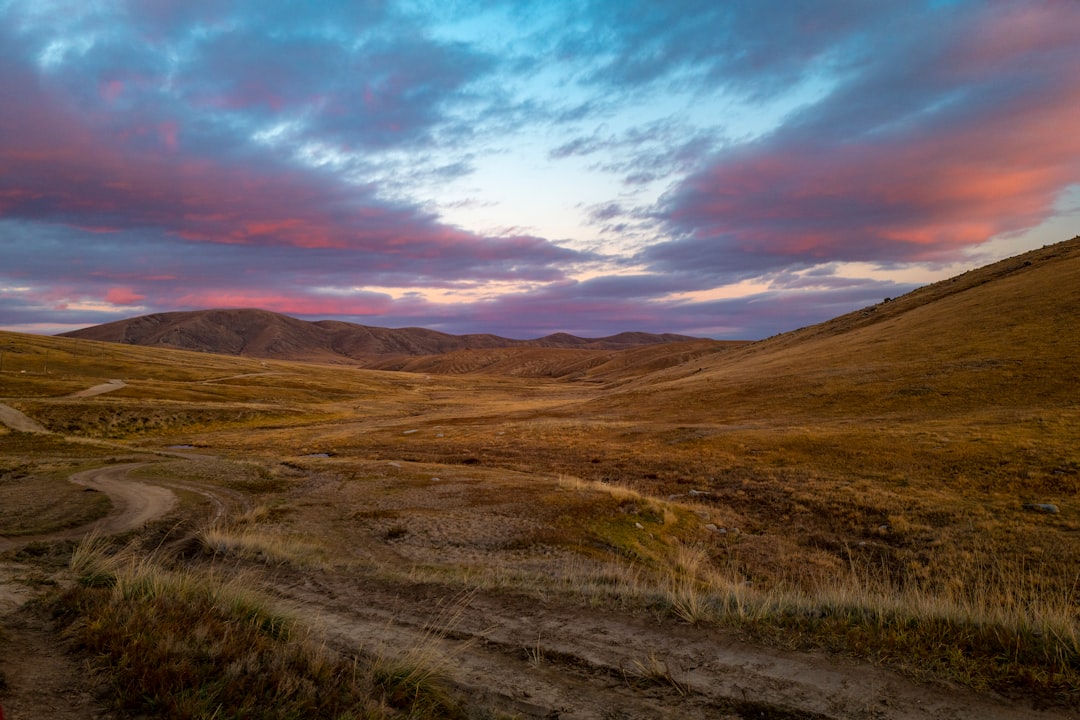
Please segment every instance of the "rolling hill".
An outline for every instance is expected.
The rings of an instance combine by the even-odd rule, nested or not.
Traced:
[[[548,347],[519,347],[459,350],[437,355],[389,358],[370,363],[366,367],[373,369],[435,374],[481,374],[531,378],[554,378],[595,382],[611,382],[644,375],[688,362],[694,359],[745,345],[743,341],[692,340],[681,342],[654,343],[625,349],[610,350]]]
[[[422,328],[387,329],[336,321],[309,322],[259,309],[216,309],[212,310],[152,314],[64,333],[64,337],[270,359],[342,362],[365,365],[393,358],[442,354],[454,351],[519,347],[607,351],[650,345],[696,340],[684,335],[627,332],[603,338],[591,339],[559,333],[532,340],[513,340],[489,334],[453,335]]]
[[[715,417],[717,407],[748,417],[777,413],[792,415],[835,415],[939,413],[1017,409],[1025,407],[1075,407],[1080,399],[1080,243],[1079,237],[970,271],[838,318],[648,374],[595,402],[599,406],[644,408],[677,406],[682,419]]]

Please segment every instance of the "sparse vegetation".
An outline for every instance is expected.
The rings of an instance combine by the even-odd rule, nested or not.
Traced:
[[[413,654],[352,652],[353,660],[321,648],[252,588],[314,587],[304,600],[329,606],[339,594],[365,597],[364,582],[388,584],[420,604],[468,589],[510,602],[634,614],[699,631],[723,628],[766,645],[819,649],[874,661],[927,683],[946,682],[1057,706],[1080,706],[1080,404],[1080,359],[1072,342],[1080,293],[1080,240],[1035,254],[1030,263],[993,266],[812,328],[713,353],[695,348],[691,364],[662,363],[650,373],[605,360],[602,384],[502,375],[414,375],[82,343],[77,358],[71,340],[0,334],[5,356],[0,395],[56,434],[0,432],[0,517],[6,537],[72,526],[110,511],[106,500],[63,481],[75,470],[137,456],[160,461],[136,471],[142,481],[189,489],[189,501],[162,525],[133,534],[158,551],[93,552],[75,557],[83,583],[56,591],[51,605],[84,648],[106,661],[116,707],[174,717],[241,716],[272,692],[251,667],[275,672],[293,716],[438,717],[489,711],[460,708],[442,681],[454,668],[430,646]],[[664,657],[639,654],[621,668],[635,682],[693,694]],[[532,630],[512,647],[518,661],[546,666],[564,657]],[[201,525],[209,488],[229,499],[226,517],[178,550],[172,544]],[[61,397],[112,376],[128,385],[102,398]],[[322,698],[308,692],[327,683],[341,688]]]
[[[241,527],[228,528],[215,525],[198,533],[198,538],[205,552],[212,555],[233,556],[269,564],[291,563],[298,565],[318,568],[326,556],[326,550],[313,542],[293,537],[268,533],[255,527]]]
[[[293,615],[274,608],[239,576],[230,579],[212,572],[163,568],[154,559],[124,551],[109,555],[103,544],[90,542],[75,552],[71,563],[81,582],[54,598],[49,607],[78,645],[90,651],[110,677],[113,706],[119,710],[171,718],[249,717],[268,718],[429,718],[464,717],[453,698],[438,682],[435,671],[418,664],[427,656],[420,652],[393,660],[342,657],[316,641]]]

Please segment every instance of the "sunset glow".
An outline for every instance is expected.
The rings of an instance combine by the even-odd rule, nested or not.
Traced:
[[[151,312],[253,306],[305,318],[530,337],[558,331],[597,336],[632,330],[753,339],[820,321],[970,267],[1080,234],[1080,3],[1062,1],[862,3],[662,2],[287,2],[6,0],[0,11],[0,328],[52,333]]]

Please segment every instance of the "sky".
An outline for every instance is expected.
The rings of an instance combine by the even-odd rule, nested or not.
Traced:
[[[1080,234],[1080,2],[928,0],[545,0],[376,0],[288,2],[281,0],[0,0],[0,329],[49,334],[156,312],[252,306],[306,319],[530,338],[562,331],[593,338],[631,330],[731,339],[757,339],[825,320],[977,266]]]

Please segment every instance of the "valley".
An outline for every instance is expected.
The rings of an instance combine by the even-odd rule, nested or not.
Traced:
[[[442,353],[316,362],[0,332],[0,702],[13,718],[131,717],[804,718],[1069,718],[1080,709],[1080,331],[1080,243],[1080,237],[979,269],[812,327],[747,344],[684,339],[627,348],[473,347]],[[42,707],[40,681],[87,661],[96,672],[63,692],[71,706]],[[252,633],[230,646],[221,627]]]

